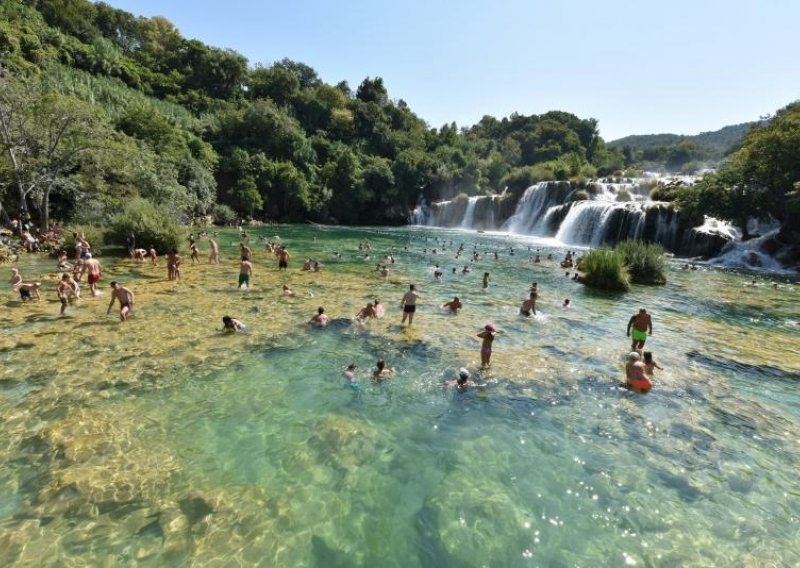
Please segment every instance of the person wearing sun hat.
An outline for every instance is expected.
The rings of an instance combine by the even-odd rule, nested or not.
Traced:
[[[495,327],[492,323],[487,323],[481,332],[476,335],[483,340],[481,348],[481,363],[483,367],[489,367],[492,351],[492,345],[497,332]]]

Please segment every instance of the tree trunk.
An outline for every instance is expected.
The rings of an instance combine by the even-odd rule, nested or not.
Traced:
[[[49,231],[49,199],[50,189],[49,187],[44,191],[43,201],[42,222],[44,231]]]
[[[750,240],[751,236],[748,231],[748,222],[746,218],[740,220],[738,224],[741,229],[742,233],[741,241],[745,241]]]

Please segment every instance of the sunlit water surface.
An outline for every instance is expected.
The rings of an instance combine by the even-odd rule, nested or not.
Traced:
[[[563,255],[566,250],[514,237],[428,229],[352,229],[300,226],[253,231],[255,271],[252,290],[236,290],[238,236],[232,231],[220,235],[222,265],[184,263],[182,282],[167,282],[164,260],[157,267],[104,257],[103,297],[83,299],[59,319],[50,258],[24,258],[18,265],[26,277],[46,280],[45,302],[25,305],[6,287],[0,320],[0,564],[59,565],[63,564],[400,566],[793,565],[800,563],[800,398],[798,394],[800,319],[799,286],[734,274],[670,268],[666,287],[636,287],[626,295],[599,294],[569,280],[555,261],[532,265],[532,253]],[[652,393],[641,396],[620,389],[627,320],[641,306],[653,313],[654,333],[648,344],[660,366]],[[136,292],[137,308],[129,323],[106,314],[109,280],[116,278]],[[294,256],[289,273],[280,273],[256,238],[278,234]],[[478,329],[489,321],[500,327],[491,370],[480,373]],[[412,329],[400,329],[399,299],[412,281],[423,295]],[[462,394],[441,387],[464,365],[486,386]],[[349,319],[373,296],[385,303],[386,317],[360,326]],[[537,318],[519,317],[518,307],[533,280],[541,287]],[[368,376],[379,357],[398,369],[399,375],[379,385]],[[229,337],[219,332],[225,313],[244,320],[247,333]],[[321,304],[335,321],[325,330],[311,329],[305,323]],[[387,282],[373,269],[388,251],[398,259]],[[350,362],[359,364],[360,389],[347,385],[340,372]],[[439,306],[458,294],[467,306],[459,316],[446,315]],[[326,267],[319,274],[299,271],[302,257],[320,258]],[[473,263],[467,260],[476,243],[481,253],[499,251]],[[361,239],[373,245],[369,261],[355,248]],[[436,261],[446,271],[442,283],[432,277]],[[294,298],[281,297],[284,282],[298,293]],[[491,272],[489,290],[480,289],[483,271]],[[463,241],[467,253],[456,262],[453,251]],[[560,308],[568,296],[575,307]]]

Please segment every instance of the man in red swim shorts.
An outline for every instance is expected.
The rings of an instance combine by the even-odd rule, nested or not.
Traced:
[[[87,281],[89,285],[91,293],[93,297],[97,295],[97,283],[99,282],[102,268],[100,262],[96,259],[94,259],[90,253],[86,253],[85,255],[83,267],[78,280],[82,277],[84,273],[88,272]]]

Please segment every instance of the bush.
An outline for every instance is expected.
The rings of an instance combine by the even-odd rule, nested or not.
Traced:
[[[649,196],[651,200],[656,201],[673,202],[677,197],[677,195],[683,185],[680,181],[677,183],[656,185],[650,192]]]
[[[213,223],[220,226],[233,225],[236,223],[238,217],[235,211],[229,206],[225,204],[212,204],[209,210],[209,214],[213,219]]]
[[[148,201],[140,198],[129,202],[123,211],[114,218],[108,234],[115,244],[125,245],[127,234],[135,233],[137,245],[145,247],[152,245],[161,252],[179,248],[181,241],[181,229],[173,219],[166,213]]]
[[[631,281],[640,284],[646,284],[661,285],[666,284],[666,277],[664,271],[664,250],[661,245],[644,243],[640,241],[622,241],[616,245],[616,250],[624,259]]]
[[[17,255],[7,246],[4,244],[0,243],[0,264],[17,260]]]
[[[101,253],[101,250],[105,243],[105,229],[96,225],[84,224],[72,224],[64,227],[63,237],[64,241],[62,246],[67,252],[70,257],[73,253],[75,245],[74,233],[83,234],[90,245],[92,254],[97,255]]]
[[[584,274],[582,282],[588,286],[604,290],[619,291],[627,291],[630,287],[628,274],[623,255],[615,251],[603,249],[589,251],[583,258],[581,268]]]
[[[585,190],[577,190],[571,194],[568,200],[571,201],[584,201],[590,199],[589,193]]]

